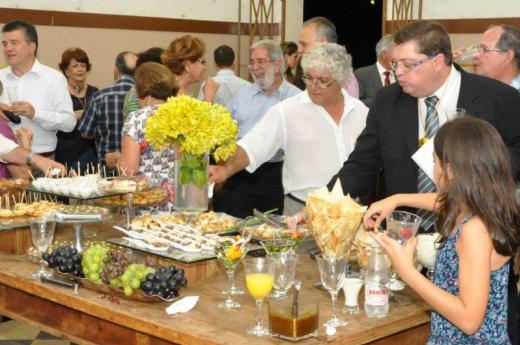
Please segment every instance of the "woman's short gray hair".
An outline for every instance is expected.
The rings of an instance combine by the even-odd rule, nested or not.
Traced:
[[[348,54],[345,47],[335,43],[319,43],[303,55],[301,63],[304,73],[307,74],[310,70],[317,69],[326,70],[330,72],[333,77],[338,83],[339,85],[343,85],[352,70],[351,63],[352,65],[352,59],[350,54]]]

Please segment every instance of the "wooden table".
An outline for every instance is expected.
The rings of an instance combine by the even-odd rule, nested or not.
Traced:
[[[281,344],[286,342],[278,339],[247,336],[245,331],[255,323],[255,307],[253,299],[247,295],[235,297],[243,306],[235,310],[218,309],[217,304],[225,298],[220,292],[226,287],[226,280],[223,275],[189,284],[182,292],[183,296],[192,295],[201,296],[197,306],[186,314],[167,315],[164,310],[168,303],[148,304],[124,300],[114,303],[99,293],[81,288],[78,295],[65,288],[44,284],[31,278],[31,273],[37,270],[37,265],[28,261],[25,256],[6,254],[0,254],[0,314],[23,321],[56,335],[64,336],[74,342],[82,344],[124,345],[143,344]],[[406,290],[402,293],[411,298],[412,304],[401,306],[390,303],[390,314],[384,319],[368,319],[362,311],[357,317],[346,317],[350,324],[345,328],[339,329],[335,337],[327,338],[321,326],[321,337],[306,340],[301,344],[321,344],[325,342],[332,344],[424,344],[429,333],[429,320],[428,306],[413,292]],[[302,255],[297,276],[303,282],[302,293],[320,301],[320,324],[331,316],[330,294],[311,288],[318,279],[316,264],[306,255]],[[239,286],[244,286],[243,268],[239,267],[236,279]],[[344,302],[340,295],[339,304]],[[263,319],[267,319],[266,310]]]

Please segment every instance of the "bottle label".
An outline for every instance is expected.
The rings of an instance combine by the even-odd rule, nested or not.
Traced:
[[[374,306],[383,306],[388,304],[388,291],[383,285],[376,282],[365,282],[365,298],[366,304]]]

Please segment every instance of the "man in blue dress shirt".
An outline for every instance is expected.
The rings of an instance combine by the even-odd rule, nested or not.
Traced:
[[[243,137],[264,115],[270,107],[289,97],[294,96],[302,91],[283,79],[283,73],[285,69],[283,52],[276,42],[269,40],[255,42],[250,48],[249,70],[254,83],[241,89],[238,93],[228,104],[228,108],[239,127],[239,138]],[[213,201],[213,207],[215,211],[222,211],[237,217],[243,218],[251,215],[254,207],[264,212],[276,208],[280,215],[283,211],[284,195],[282,183],[282,170],[283,152],[278,152],[270,161],[265,163],[253,173],[243,170],[227,180],[221,190],[215,193]]]

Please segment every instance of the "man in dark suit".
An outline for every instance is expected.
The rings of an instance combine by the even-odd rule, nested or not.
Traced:
[[[359,99],[366,104],[369,108],[373,106],[377,91],[384,86],[387,86],[395,82],[395,77],[390,65],[392,59],[391,55],[391,51],[393,43],[393,35],[385,35],[380,39],[376,45],[377,62],[372,65],[359,68],[354,71],[357,80],[359,85]]]
[[[358,139],[354,150],[338,173],[344,192],[360,198],[363,203],[368,201],[375,177],[382,167],[387,196],[399,193],[415,193],[419,191],[418,181],[420,172],[411,157],[418,150],[420,139],[424,138],[427,131],[425,118],[430,113],[432,97],[436,98],[434,110],[438,115],[440,126],[445,122],[450,109],[464,108],[467,113],[491,123],[501,135],[511,154],[515,176],[518,178],[520,165],[520,94],[514,89],[507,85],[492,79],[466,73],[453,65],[450,40],[447,32],[441,25],[429,22],[414,22],[394,34],[393,67],[398,83],[381,89],[377,94],[374,106],[369,111],[366,127]],[[518,303],[517,292],[513,291],[517,284],[510,284],[509,299],[509,335],[514,344],[518,341]],[[328,185],[331,187],[336,178]]]

